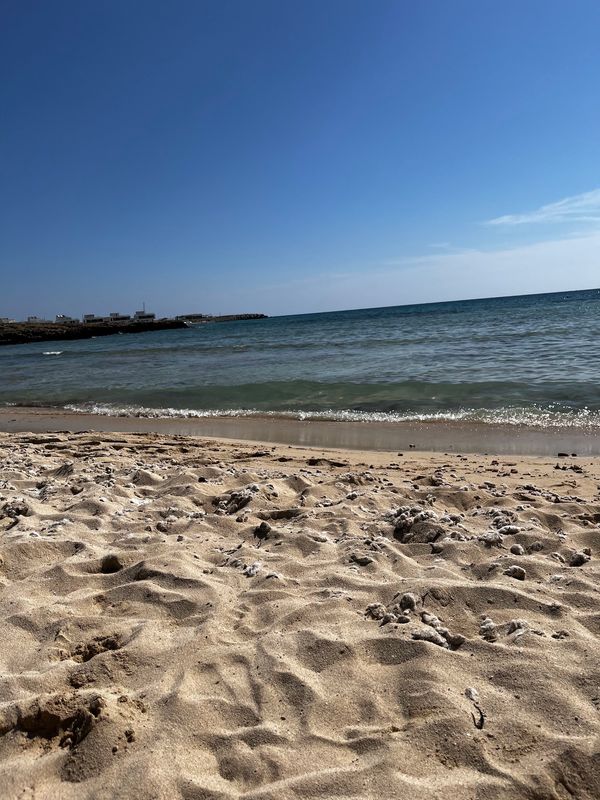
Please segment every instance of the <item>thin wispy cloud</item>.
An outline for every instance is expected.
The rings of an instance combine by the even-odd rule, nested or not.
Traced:
[[[392,259],[346,270],[342,266],[333,272],[306,275],[272,284],[260,284],[253,280],[233,288],[230,300],[234,307],[255,306],[273,314],[336,310],[481,297],[525,294],[595,288],[599,287],[598,256],[600,249],[600,230],[594,230],[575,237],[557,237],[539,242],[489,250],[473,249],[449,252],[431,252],[418,256]],[[282,296],[287,298],[284,305],[281,301]]]
[[[489,220],[484,224],[497,226],[506,225],[519,225],[526,224],[547,223],[600,222],[600,188],[591,191],[562,199],[556,202],[545,205],[533,211],[521,214],[511,214],[502,216]]]

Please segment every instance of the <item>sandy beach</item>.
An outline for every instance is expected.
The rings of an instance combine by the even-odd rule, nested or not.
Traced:
[[[597,547],[600,519],[600,463],[596,458],[334,450],[149,433],[12,433],[0,433],[1,628],[0,679],[0,784],[5,798],[358,798],[597,798],[600,784],[600,622]]]
[[[0,262],[0,800],[600,800],[600,182],[598,172],[600,3],[368,2],[3,2],[0,57],[9,79],[0,84],[3,144]]]

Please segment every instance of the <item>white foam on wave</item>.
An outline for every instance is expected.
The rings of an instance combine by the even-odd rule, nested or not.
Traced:
[[[55,356],[60,355],[65,351],[45,351],[44,350],[43,355],[48,356]]]
[[[297,410],[281,411],[270,411],[251,409],[236,409],[208,410],[165,408],[151,408],[140,406],[124,406],[91,403],[87,404],[70,404],[64,407],[71,411],[117,417],[169,418],[193,419],[229,417],[267,417],[306,420],[391,423],[396,422],[459,422],[543,427],[600,428],[600,412],[585,408],[577,411],[560,411],[541,408],[463,409],[455,411],[425,412],[391,412],[342,410],[306,411]]]
[[[297,416],[296,412],[283,413],[279,412],[269,412],[247,409],[203,410],[168,408],[151,408],[131,405],[119,406],[104,404],[88,403],[90,404],[67,404],[64,408],[71,411],[117,417],[166,418],[207,418],[230,417],[263,416],[279,416],[284,417]]]

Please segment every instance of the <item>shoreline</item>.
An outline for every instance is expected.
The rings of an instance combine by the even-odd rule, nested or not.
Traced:
[[[261,442],[272,444],[385,452],[403,451],[438,452],[508,455],[533,455],[557,457],[559,453],[588,457],[600,455],[600,432],[591,429],[550,427],[546,428],[520,425],[462,422],[359,422],[286,419],[263,416],[241,417],[167,418],[109,416],[51,408],[33,407],[0,407],[0,431],[9,433],[26,432],[36,433],[66,431],[77,433],[87,431],[129,433],[151,433]]]

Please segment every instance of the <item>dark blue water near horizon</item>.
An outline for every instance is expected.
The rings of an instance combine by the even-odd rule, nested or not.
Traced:
[[[253,413],[341,419],[452,419],[549,425],[600,426],[600,290],[581,291],[354,310],[201,325],[179,330],[0,347],[0,404],[45,405],[92,410],[99,413],[171,416],[235,415]]]

